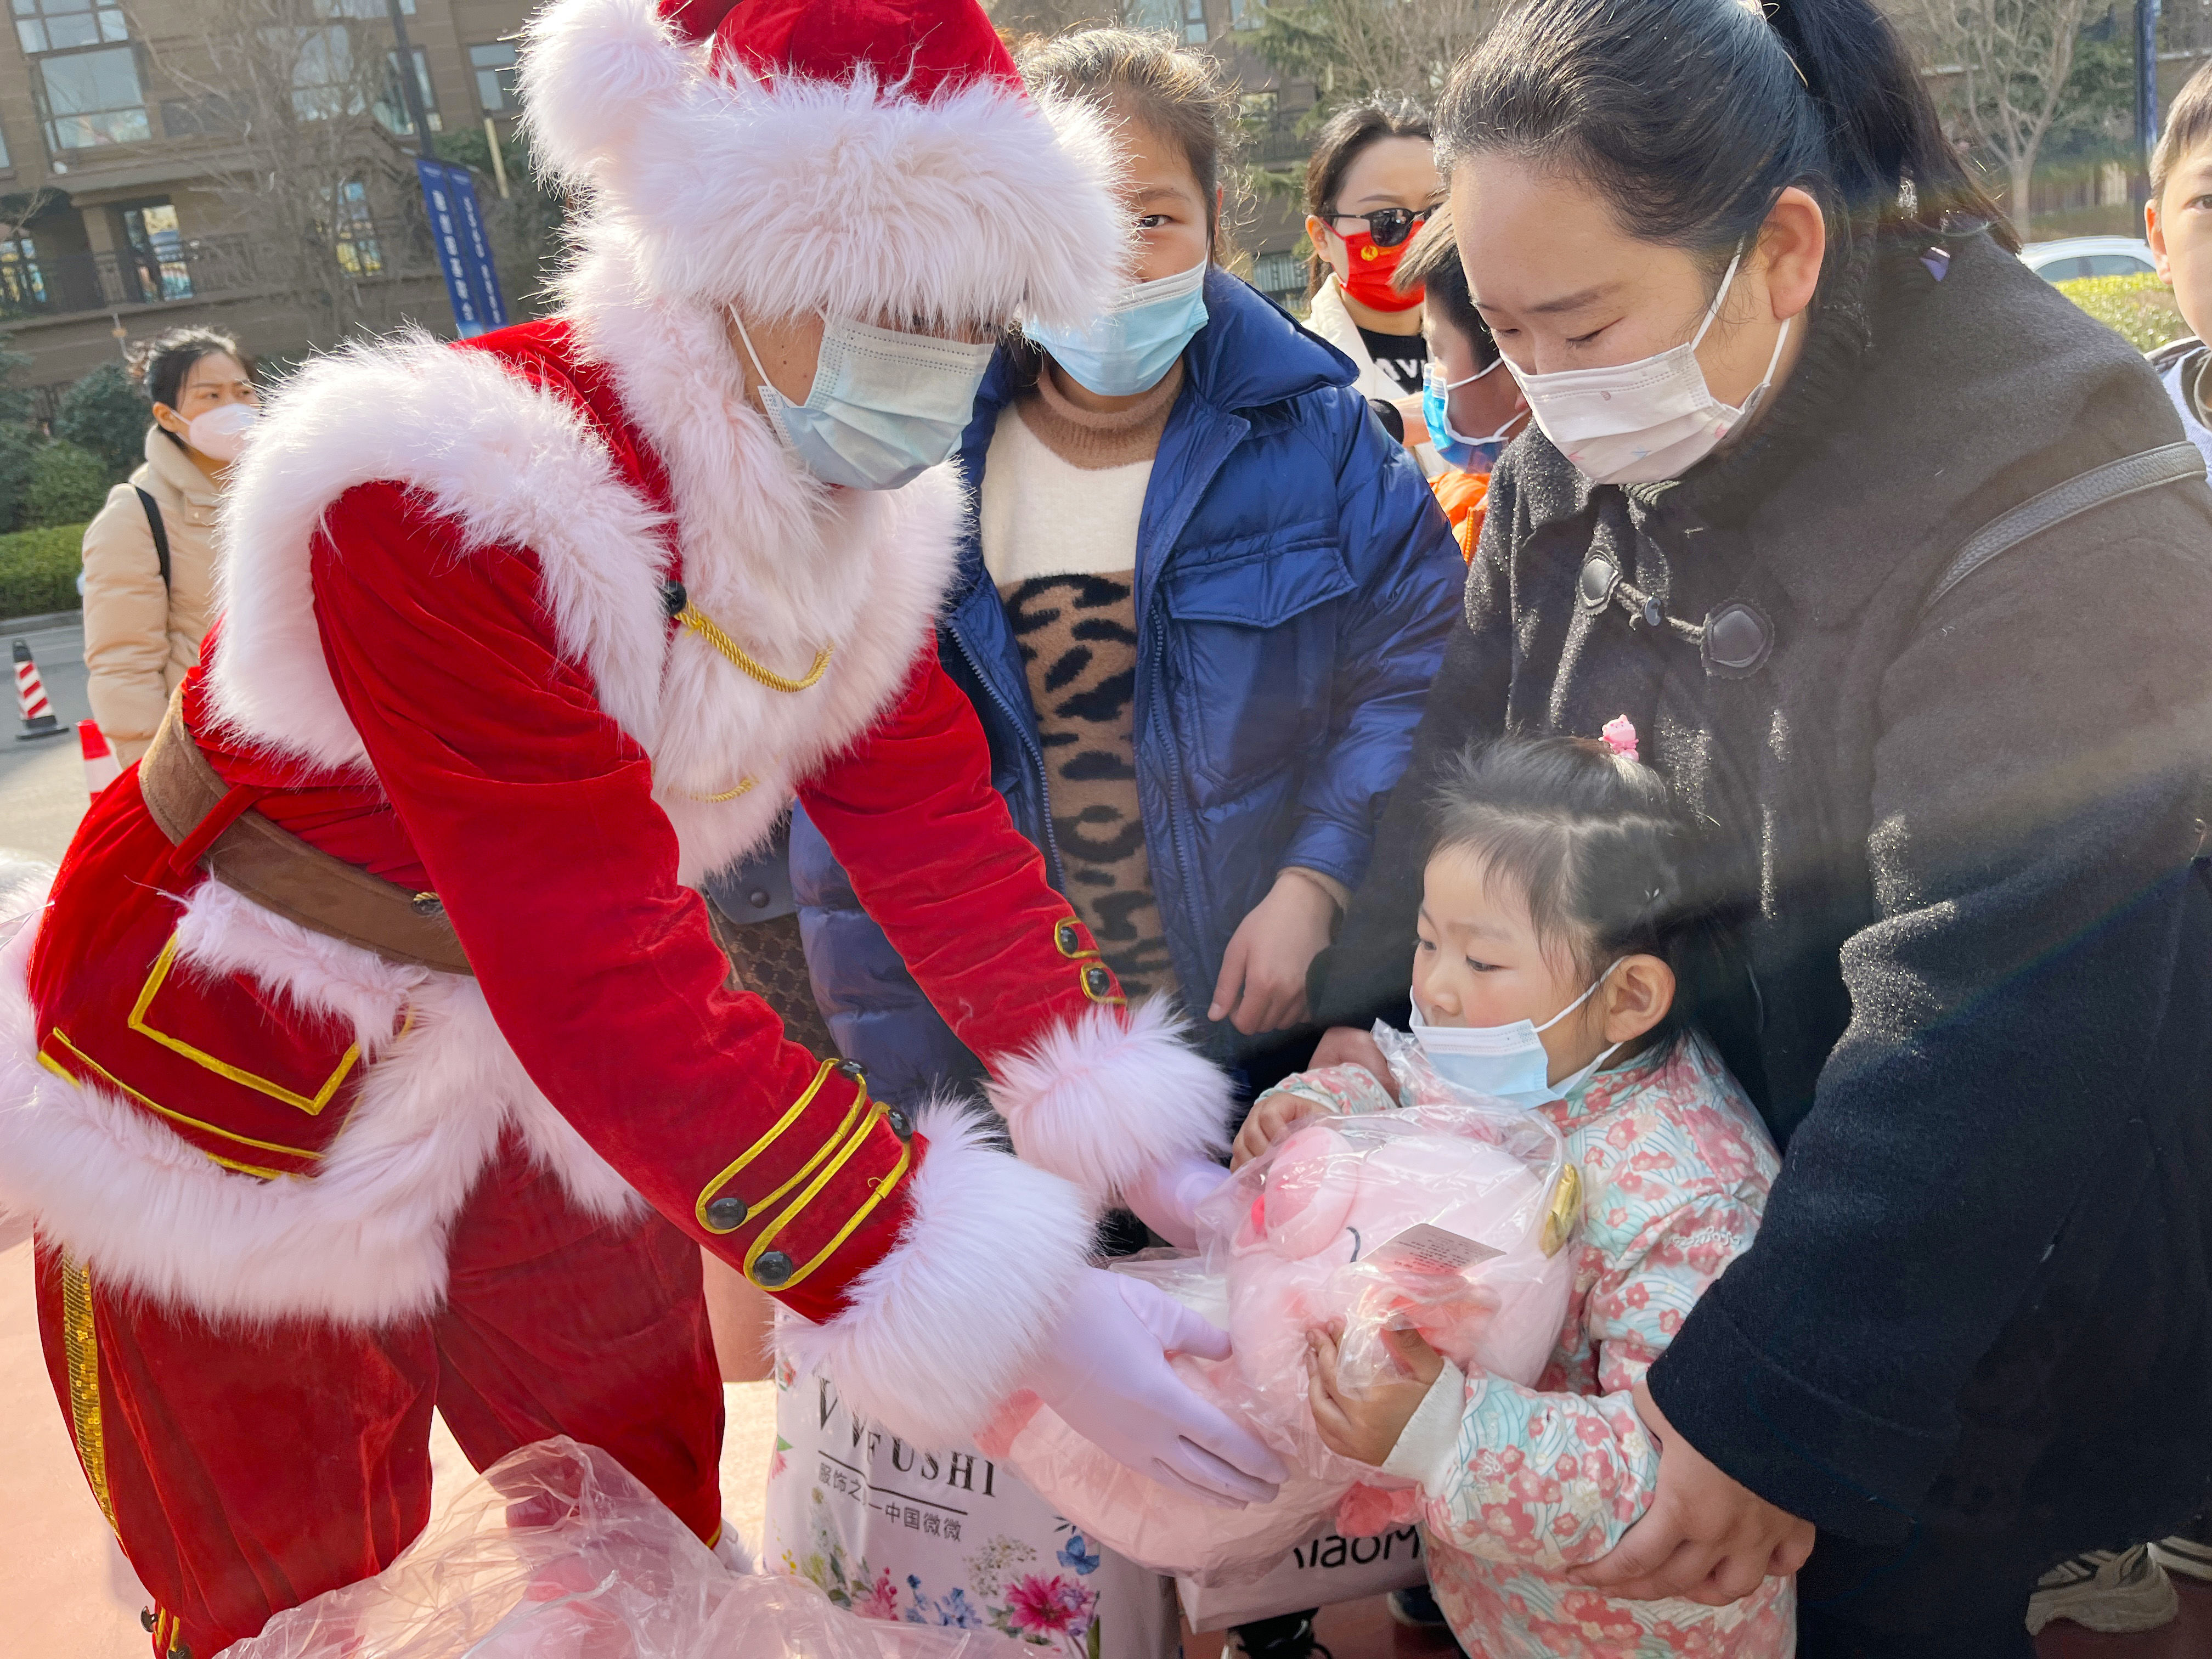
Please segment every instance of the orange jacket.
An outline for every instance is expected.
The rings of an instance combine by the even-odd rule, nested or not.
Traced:
[[[1430,482],[1455,533],[1464,558],[1470,562],[1480,540],[1491,475],[1448,469]]]

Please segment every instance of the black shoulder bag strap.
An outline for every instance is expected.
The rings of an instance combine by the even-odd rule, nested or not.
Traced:
[[[1922,606],[1922,618],[1967,577],[2020,544],[2087,511],[2143,491],[2192,478],[2206,477],[2204,457],[2193,443],[2185,441],[2119,458],[2065,480],[1990,520],[1971,537],[1945,569]]]
[[[160,574],[166,591],[171,585],[171,553],[161,511],[154,496],[145,489],[133,486],[147,519],[156,553]]]

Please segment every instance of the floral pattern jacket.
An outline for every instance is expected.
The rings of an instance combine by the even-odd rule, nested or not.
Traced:
[[[1794,1581],[1772,1578],[1744,1601],[1713,1609],[1684,1600],[1629,1602],[1572,1585],[1564,1570],[1604,1556],[1646,1510],[1655,1490],[1660,1455],[1635,1409],[1631,1392],[1703,1292],[1752,1241],[1780,1158],[1750,1103],[1704,1039],[1692,1033],[1600,1073],[1545,1110],[1562,1132],[1583,1180],[1583,1215],[1571,1246],[1579,1254],[1567,1320],[1547,1367],[1534,1389],[1447,1365],[1383,1467],[1419,1482],[1432,1585],[1462,1647],[1487,1659],[1645,1659],[1692,1653],[1706,1659],[1782,1659],[1794,1651]],[[1342,1066],[1298,1074],[1279,1086],[1340,1113],[1429,1103],[1389,1090],[1360,1066]]]

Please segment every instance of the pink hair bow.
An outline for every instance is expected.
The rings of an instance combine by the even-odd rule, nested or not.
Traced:
[[[1636,728],[1626,714],[1621,714],[1608,722],[1601,729],[1601,738],[1617,756],[1632,762],[1638,760],[1638,738]]]

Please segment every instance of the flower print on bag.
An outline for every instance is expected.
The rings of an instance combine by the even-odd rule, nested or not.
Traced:
[[[1090,1547],[1083,1533],[1071,1525],[1067,1524],[1070,1537],[1056,1553],[1060,1564],[1079,1575],[1087,1576],[1096,1571],[1102,1561],[1102,1555]]]
[[[778,1435],[775,1439],[772,1458],[769,1471],[769,1480],[773,1480],[786,1472],[788,1464],[785,1454],[792,1449],[791,1443]]]
[[[888,1569],[880,1571],[864,1595],[854,1601],[851,1610],[860,1617],[890,1621],[899,1620],[898,1589],[892,1583]]]
[[[1040,1574],[1023,1578],[1009,1588],[1006,1614],[1012,1631],[1032,1640],[1069,1635],[1079,1636],[1088,1626],[1097,1599],[1096,1592],[1070,1579],[1056,1576],[1048,1579]]]

